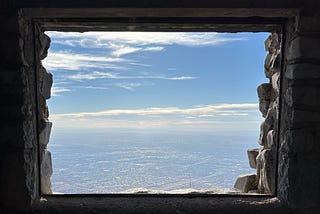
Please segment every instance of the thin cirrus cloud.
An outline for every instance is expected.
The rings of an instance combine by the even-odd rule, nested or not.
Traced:
[[[243,103],[239,104],[222,104],[198,106],[194,106],[187,108],[170,107],[162,108],[123,109],[112,109],[103,111],[91,112],[84,112],[61,114],[52,114],[50,117],[56,127],[83,128],[130,128],[134,129],[139,128],[143,128],[144,130],[156,128],[157,129],[174,129],[189,130],[203,129],[211,130],[212,128],[224,130],[228,127],[234,130],[247,130],[255,129],[260,122],[258,114],[258,104],[254,103]],[[246,127],[242,127],[245,122]]]
[[[139,83],[118,83],[115,85],[119,87],[130,91],[134,91],[135,89],[136,88],[141,86],[143,84]]]
[[[42,62],[47,69],[52,70],[57,70],[61,69],[70,70],[80,70],[86,68],[102,68],[119,69],[123,69],[123,67],[119,65],[114,64],[117,63],[126,61],[125,60],[125,59],[117,57],[109,57],[97,56],[81,54],[59,51],[61,52],[49,52],[48,57],[43,60]]]
[[[70,79],[76,81],[94,80],[97,79],[154,79],[173,80],[191,80],[196,79],[199,77],[189,76],[175,76],[169,77],[171,76],[157,75],[133,75],[131,76],[121,75],[118,73],[112,72],[108,72],[95,71],[88,73],[89,72],[83,73],[78,73],[66,76],[67,79]]]
[[[112,55],[118,57],[128,54],[129,54],[141,51],[147,51],[152,52],[163,51],[164,49],[164,47],[158,46],[138,47],[130,46],[122,44],[116,44],[110,43],[107,47],[111,49],[112,49],[111,54]]]
[[[192,33],[178,32],[87,32],[83,33],[69,32],[47,32],[48,35],[56,39],[56,43],[73,46],[79,45],[85,47],[97,48],[98,47],[103,47],[105,48],[113,44],[119,44],[137,46],[160,45],[174,45],[172,44],[187,46],[213,46],[229,42],[245,40],[245,38],[236,38],[228,37],[224,34],[220,33],[212,33],[196,32]]]
[[[71,91],[69,88],[57,86],[53,86],[51,89],[51,95],[52,97],[56,97],[61,96],[62,91],[63,92],[67,92]]]

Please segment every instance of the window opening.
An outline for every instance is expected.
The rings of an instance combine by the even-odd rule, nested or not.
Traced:
[[[271,194],[273,190],[268,190],[256,175],[256,169],[266,166],[256,164],[256,157],[264,158],[263,152],[272,155],[266,141],[275,138],[274,126],[268,120],[269,106],[274,106],[273,111],[277,109],[276,93],[271,92],[273,82],[278,83],[274,73],[281,73],[277,69],[279,49],[270,39],[265,42],[266,49],[269,53],[263,66],[265,56],[264,41],[271,33],[238,33],[234,34],[206,32],[89,32],[83,33],[50,31],[51,45],[48,55],[42,62],[45,68],[53,74],[53,85],[48,103],[50,111],[50,120],[53,124],[48,148],[52,154],[53,175],[50,169],[50,161],[46,161],[46,167],[41,167],[42,193],[48,194],[127,193],[205,193],[218,194],[259,193],[258,187],[265,193]],[[270,175],[260,168],[257,175],[270,180]],[[262,84],[268,77],[272,83]],[[263,122],[259,109],[267,119]],[[255,92],[258,85],[259,100]],[[275,168],[272,162],[268,167]],[[259,128],[261,123],[261,132],[259,137]],[[247,152],[250,160],[250,167],[248,161]]]

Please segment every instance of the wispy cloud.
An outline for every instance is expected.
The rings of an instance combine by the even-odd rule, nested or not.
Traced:
[[[148,74],[142,75],[136,75],[128,76],[113,72],[109,72],[93,71],[94,72],[78,73],[66,76],[66,78],[77,81],[89,80],[102,79],[155,79],[174,80],[191,80],[196,79],[199,77],[187,76],[176,76],[170,77],[162,75],[146,75]]]
[[[129,54],[141,51],[152,51],[150,52],[160,51],[164,50],[164,47],[156,46],[139,47],[135,46],[130,46],[122,44],[116,44],[110,43],[108,46],[108,48],[112,49],[111,55],[118,57],[122,56],[123,55]]]
[[[52,97],[56,97],[61,96],[61,93],[64,92],[72,91],[68,88],[56,86],[53,86],[51,89],[51,95]]]
[[[84,88],[89,89],[103,90],[107,90],[111,89],[107,87],[93,86],[87,86]]]
[[[124,89],[131,91],[132,91],[136,90],[134,89],[142,85],[141,83],[117,83],[116,86],[117,86]]]
[[[197,77],[187,76],[180,76],[176,77],[168,77],[165,79],[172,80],[190,80],[197,79]]]
[[[125,59],[117,57],[108,57],[89,55],[80,54],[69,52],[49,52],[48,57],[46,58],[42,61],[45,67],[49,69],[50,70],[57,70],[61,69],[72,70],[80,70],[86,68],[104,68],[119,69],[123,69],[123,67],[115,64],[116,63],[125,61]]]
[[[118,74],[117,73],[107,72],[93,71],[95,72],[82,73],[78,73],[70,75],[67,76],[68,79],[79,81],[86,80],[105,79],[118,79],[120,78]]]
[[[186,46],[213,46],[230,42],[245,40],[245,38],[235,38],[229,37],[224,34],[220,33],[210,33],[196,32],[192,33],[178,32],[113,32],[87,32],[83,33],[69,32],[47,32],[48,35],[56,38],[56,42],[65,44],[66,45],[80,45],[84,47],[100,47],[107,48],[115,44],[123,44],[136,46],[159,45],[170,45],[174,44]]]

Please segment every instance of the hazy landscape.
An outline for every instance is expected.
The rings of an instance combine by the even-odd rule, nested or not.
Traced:
[[[51,179],[54,192],[67,193],[112,193],[148,190],[159,191],[178,191],[184,189],[203,189],[220,189],[219,191],[228,191],[233,185],[238,175],[253,172],[249,167],[246,155],[246,149],[255,147],[257,137],[253,134],[233,136],[229,135],[219,136],[208,133],[166,133],[162,132],[148,133],[134,131],[118,132],[95,130],[97,131],[66,133],[55,131],[51,140],[49,148],[52,153],[54,173]]]

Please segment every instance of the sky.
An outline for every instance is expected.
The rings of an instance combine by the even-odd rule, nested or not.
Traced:
[[[68,32],[45,32],[51,39],[51,46],[49,50],[48,57],[43,60],[44,67],[54,75],[54,82],[51,97],[48,101],[50,116],[54,128],[61,129],[115,129],[120,130],[127,129],[152,130],[211,131],[228,132],[233,131],[257,131],[262,118],[258,110],[258,100],[256,89],[259,84],[267,81],[264,75],[263,63],[266,55],[264,48],[264,41],[270,33],[239,33],[235,34],[206,32],[88,32],[84,33]]]

